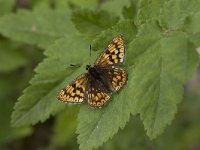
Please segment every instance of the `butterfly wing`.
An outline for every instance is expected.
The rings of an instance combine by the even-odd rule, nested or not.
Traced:
[[[71,83],[67,86],[61,90],[57,96],[57,99],[63,102],[75,103],[79,103],[83,102],[85,96],[85,92],[88,79],[87,78],[87,74],[82,74]]]
[[[124,41],[121,35],[116,36],[111,42],[110,42],[108,46],[95,62],[95,65],[103,65],[101,66],[107,65],[118,64],[123,63],[125,54],[125,48]]]
[[[107,89],[106,89],[102,83],[103,82],[96,81],[98,80],[93,80],[92,77],[91,77],[88,83],[88,87],[86,92],[87,98],[86,96],[89,106],[93,108],[100,108],[110,100],[111,96],[111,92]]]
[[[128,79],[128,75],[125,69],[123,68],[122,68],[115,66],[107,66],[103,67],[100,67],[99,70],[101,70],[102,77],[102,81],[106,81],[104,82],[107,83],[110,88],[111,91],[115,92],[120,90],[126,83]]]

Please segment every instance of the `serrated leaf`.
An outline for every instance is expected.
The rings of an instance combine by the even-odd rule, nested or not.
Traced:
[[[167,30],[176,30],[182,28],[185,22],[187,17],[192,14],[199,11],[200,5],[200,1],[196,0],[179,0],[173,1],[175,0],[169,0],[168,2],[167,0],[160,14],[160,23],[163,28]]]
[[[157,24],[157,32],[153,31],[152,29],[156,30],[156,24],[146,23],[142,28],[138,37],[130,44],[130,48],[134,53],[136,59],[133,63],[135,67],[133,78],[128,81],[135,83],[132,86],[134,95],[133,98],[134,102],[132,112],[134,114],[139,113],[142,120],[144,124],[145,130],[147,130],[147,134],[150,138],[154,138],[158,135],[162,133],[166,125],[170,124],[177,110],[177,105],[182,98],[183,94],[183,86],[185,82],[188,78],[194,71],[198,63],[198,57],[193,45],[189,41],[186,35],[178,32],[169,34],[163,34]],[[152,32],[157,33],[152,36]],[[141,41],[143,41],[143,45],[141,45]],[[150,41],[145,43],[144,41]]]
[[[103,30],[107,29],[116,24],[119,19],[118,17],[112,15],[105,11],[100,11],[96,12],[86,9],[77,9],[79,10],[75,10],[72,14],[72,20],[75,25],[76,29],[81,33],[88,38],[88,36],[91,38],[93,38]]]
[[[37,9],[32,12],[30,11],[21,10],[16,14],[12,14],[4,16],[0,19],[0,33],[1,33],[5,36],[10,38],[14,40],[25,42],[31,44],[35,44],[42,48],[46,48],[46,47],[57,39],[61,38],[68,34],[72,33],[76,33],[76,31],[73,26],[73,25],[70,20],[69,15],[70,15],[68,11],[64,11],[56,10],[55,11],[46,9]]]
[[[131,89],[132,83],[128,83],[120,93],[113,96],[111,102],[107,105],[101,109],[97,110],[92,109],[87,106],[82,106],[80,112],[78,116],[78,122],[79,122],[77,130],[78,136],[78,142],[80,145],[80,149],[84,149],[88,150],[99,147],[101,145],[105,142],[115,134],[116,134],[119,129],[124,127],[130,116],[130,107],[131,103],[132,103],[127,96],[127,92],[130,87]],[[112,28],[103,32],[95,39],[92,45],[94,45],[94,49],[100,49],[100,53],[102,51],[103,47],[105,48],[111,39],[119,33],[123,35],[125,40],[126,46],[128,47],[129,42],[133,39],[136,34],[136,29],[134,24],[130,21],[122,21]],[[133,72],[132,68],[129,68],[128,72]],[[126,63],[128,67],[129,60],[126,60]],[[123,98],[127,97],[127,99]]]
[[[44,60],[35,70],[37,73],[34,78],[30,81],[31,85],[22,93],[24,93],[19,99],[14,108],[15,109],[12,115],[12,120],[11,122],[13,126],[22,126],[27,125],[34,124],[40,121],[44,121],[51,115],[63,109],[65,105],[57,100],[56,96],[60,89],[67,85],[70,82],[77,76],[82,73],[84,68],[79,66],[79,70],[69,66],[71,64],[75,64],[82,65],[87,58],[89,57],[87,48],[89,44],[83,41],[82,37],[74,36],[70,36],[59,40],[46,51],[44,55],[50,56]]]

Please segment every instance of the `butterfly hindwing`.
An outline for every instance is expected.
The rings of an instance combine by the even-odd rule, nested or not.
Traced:
[[[125,48],[124,41],[121,35],[118,35],[112,40],[104,51],[95,62],[94,66],[89,65],[86,67],[87,73],[81,75],[77,78],[71,83],[60,91],[56,98],[63,102],[80,103],[81,103],[85,100],[87,100],[89,106],[93,108],[100,108],[108,102],[111,98],[112,93],[115,92],[119,91],[126,83],[128,79],[128,76],[126,71],[124,68],[120,68],[119,65],[123,63],[125,54]]]
[[[75,103],[79,103],[83,102],[85,95],[86,87],[88,78],[87,80],[87,74],[82,74],[84,75],[81,75],[77,78],[70,84],[61,90],[57,96],[57,100],[58,99],[63,102]]]
[[[120,90],[126,83],[128,79],[128,76],[126,70],[122,68],[115,66],[107,66],[106,67],[102,67],[98,68],[101,69],[102,75],[103,80],[106,80],[106,82],[110,88],[111,90],[111,91],[115,92]]]
[[[121,35],[116,36],[111,42],[110,42],[108,46],[104,51],[99,57],[96,61],[95,65],[100,65],[104,66],[107,65],[118,64],[123,63],[125,54],[125,50],[124,41]]]
[[[95,108],[100,108],[110,100],[111,96],[111,92],[104,87],[103,88],[102,82],[94,82],[91,80],[89,80],[87,91],[86,90],[87,96],[87,100],[90,107]]]
[[[126,70],[122,68],[114,67],[113,70],[108,72],[108,73],[111,72],[112,72],[111,75],[112,73],[111,81],[112,87],[116,90],[114,91],[119,91],[126,83],[128,79],[128,76]]]

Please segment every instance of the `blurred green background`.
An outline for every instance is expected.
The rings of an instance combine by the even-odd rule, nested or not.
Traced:
[[[24,90],[29,84],[30,79],[34,76],[34,69],[40,61],[44,58],[43,51],[37,47],[23,43],[12,41],[0,35],[0,150],[47,150],[78,149],[75,131],[77,125],[76,118],[78,110],[78,106],[74,106],[70,107],[66,110],[61,111],[58,115],[50,118],[43,123],[39,123],[33,126],[16,128],[10,126],[11,114],[15,103]],[[172,124],[168,126],[164,133],[154,140],[150,140],[146,135],[139,117],[132,118],[123,131],[122,129],[115,136],[98,149],[109,150],[170,150],[200,150],[200,68],[199,66],[192,79],[186,83],[184,98],[182,102],[178,107],[178,112]],[[8,13],[14,13],[19,9],[31,9],[35,7],[48,7],[54,9],[54,0],[32,0],[0,0],[0,17]],[[73,3],[67,3],[72,7],[73,7]]]

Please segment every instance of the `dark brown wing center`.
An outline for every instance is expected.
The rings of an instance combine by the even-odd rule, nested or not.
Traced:
[[[100,84],[97,86],[101,86],[101,88],[108,92],[112,92],[111,91],[108,84],[108,80],[105,80],[103,72],[99,67],[98,69],[95,65],[94,67],[90,67],[88,70],[89,75],[90,75],[89,79],[91,83],[96,84]]]
[[[89,74],[97,80],[101,80],[101,75],[99,71],[94,67],[90,67],[88,70]]]

